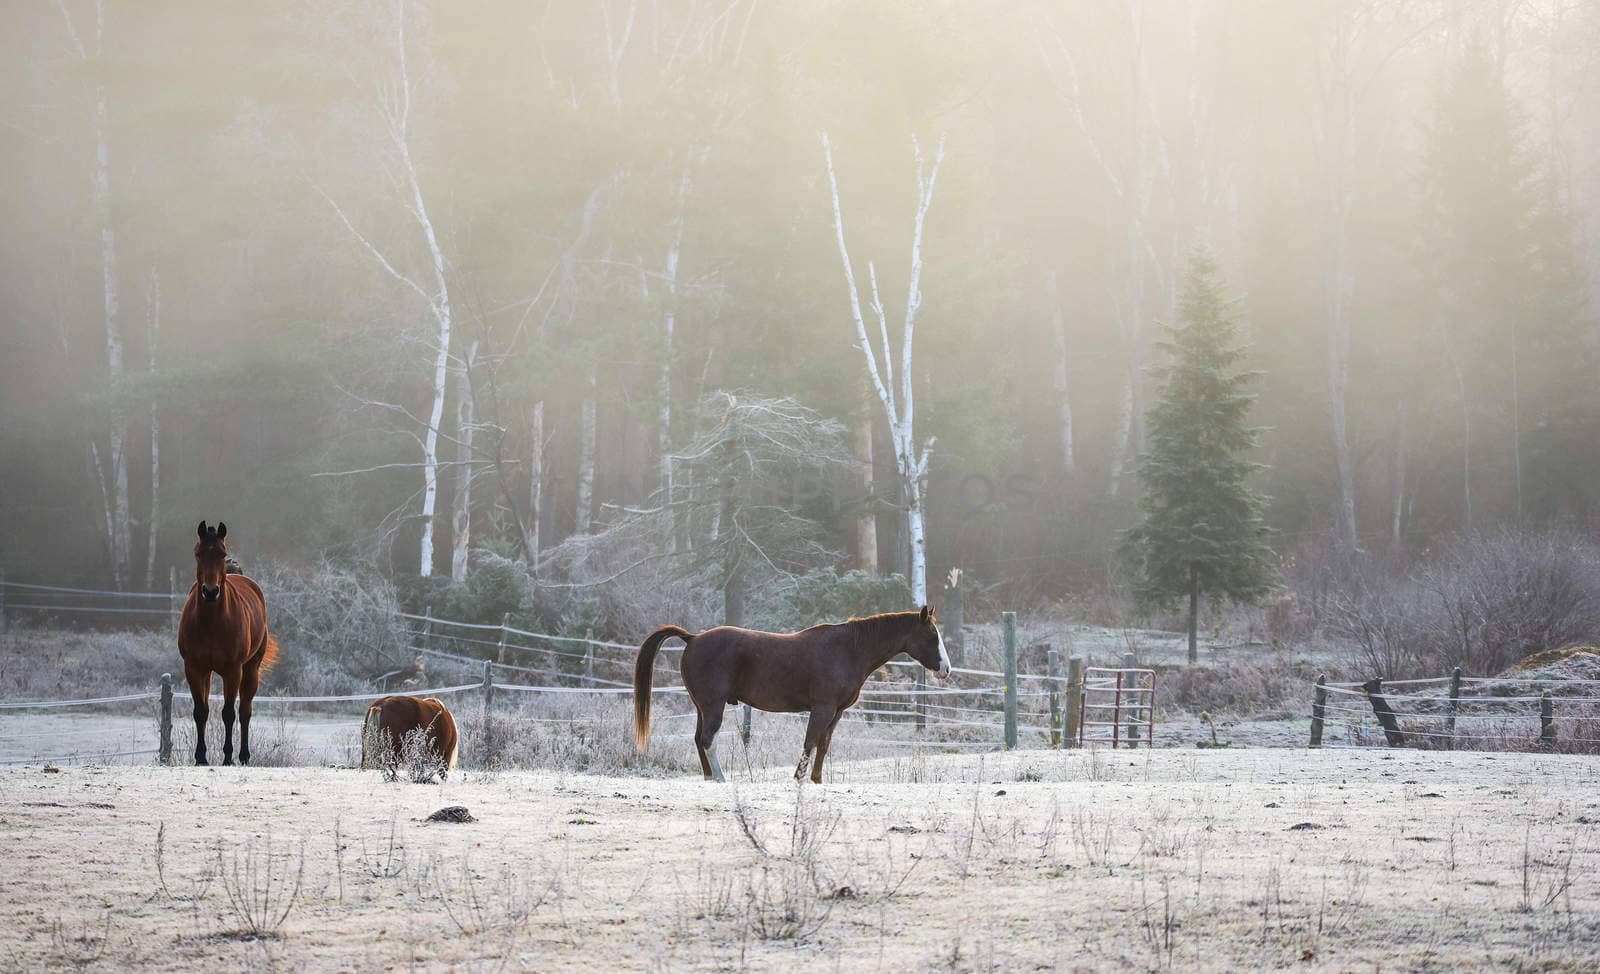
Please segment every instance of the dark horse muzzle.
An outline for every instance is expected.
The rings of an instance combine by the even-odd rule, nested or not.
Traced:
[[[215,585],[209,586],[202,583],[199,587],[199,593],[203,601],[208,602],[215,602],[219,600],[221,593],[221,585]]]

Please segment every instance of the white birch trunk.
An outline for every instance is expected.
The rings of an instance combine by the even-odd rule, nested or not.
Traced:
[[[471,525],[471,497],[474,467],[472,448],[475,422],[472,372],[479,343],[475,339],[468,347],[463,365],[457,372],[456,392],[457,398],[456,420],[458,457],[455,481],[451,565],[451,578],[458,582],[466,579],[469,560]]]
[[[396,267],[371,241],[359,232],[337,202],[318,189],[347,229],[385,272],[425,300],[434,324],[434,353],[430,407],[421,439],[424,486],[420,515],[419,576],[432,576],[435,556],[434,540],[438,490],[438,440],[446,401],[453,320],[446,270],[448,266],[424,198],[410,148],[411,84],[409,74],[406,35],[406,2],[398,2],[395,32],[398,78],[394,104],[381,106],[388,129],[402,190],[410,197],[403,203],[420,231],[427,249],[432,291]]]
[[[836,234],[858,343],[866,363],[868,375],[888,423],[904,496],[910,581],[915,603],[927,605],[925,511],[926,476],[932,438],[919,447],[915,440],[913,362],[915,318],[921,302],[922,236],[944,150],[942,136],[930,169],[925,172],[919,144],[914,137],[912,143],[917,170],[917,208],[914,215],[906,301],[898,364],[899,382],[896,386],[896,359],[889,337],[886,314],[879,294],[874,266],[868,261],[871,307],[878,320],[882,363],[868,336],[853,268],[846,245],[841,206],[828,136],[820,133],[831,194]]]

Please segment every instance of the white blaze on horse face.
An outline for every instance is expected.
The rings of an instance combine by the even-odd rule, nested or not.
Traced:
[[[938,636],[939,660],[939,668],[936,674],[941,678],[948,678],[951,668],[950,662],[943,637],[941,627],[936,626],[936,632]]]

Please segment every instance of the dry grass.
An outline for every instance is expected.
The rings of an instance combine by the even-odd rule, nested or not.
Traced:
[[[18,967],[145,971],[207,968],[587,970],[602,956],[626,969],[1006,970],[1043,968],[1143,970],[1591,969],[1600,963],[1600,852],[1592,823],[1600,819],[1600,760],[1578,755],[1232,751],[926,757],[920,782],[905,782],[905,761],[863,761],[841,768],[842,784],[796,787],[782,766],[721,788],[685,778],[505,772],[421,788],[366,772],[319,769],[0,769],[0,822],[25,839],[26,859],[0,909],[0,955]],[[423,822],[445,804],[467,804],[479,821],[465,826]]]

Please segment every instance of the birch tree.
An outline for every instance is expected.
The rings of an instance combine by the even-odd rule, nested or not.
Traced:
[[[413,124],[412,114],[413,88],[407,42],[407,1],[394,3],[393,46],[395,76],[391,85],[381,85],[377,106],[391,157],[384,161],[392,167],[400,192],[401,201],[425,247],[428,262],[420,273],[404,270],[353,223],[344,210],[328,193],[318,190],[352,237],[385,274],[423,300],[433,327],[430,407],[418,438],[423,478],[420,518],[419,574],[425,577],[433,575],[435,517],[438,493],[439,441],[450,371],[450,350],[453,321],[445,255],[429,211],[412,154]]]
[[[91,67],[87,73],[95,79],[92,88],[95,159],[92,186],[93,211],[99,234],[106,357],[106,378],[109,395],[108,453],[102,461],[96,442],[90,443],[93,464],[104,503],[106,534],[115,587],[121,589],[129,582],[131,566],[131,525],[128,465],[125,446],[129,426],[122,394],[125,383],[124,338],[120,316],[115,230],[112,219],[112,195],[110,175],[109,126],[106,85],[101,71]],[[104,57],[105,12],[103,0],[95,1],[92,48],[85,43],[64,0],[57,0],[73,52],[85,66]]]
[[[930,167],[926,166],[917,138],[911,140],[916,169],[916,205],[913,219],[907,290],[897,356],[891,344],[887,314],[880,296],[874,262],[868,261],[870,307],[877,322],[880,351],[875,351],[863,316],[862,303],[846,241],[841,204],[829,138],[824,131],[820,135],[832,201],[834,224],[858,346],[864,357],[866,371],[888,425],[904,500],[909,549],[910,583],[916,604],[927,604],[925,497],[929,457],[935,440],[931,436],[919,444],[915,430],[914,340],[916,316],[921,304],[922,237],[944,153],[945,141],[941,135]]]
[[[455,442],[458,458],[455,468],[455,482],[453,494],[451,576],[457,582],[466,580],[469,563],[472,489],[476,459],[473,453],[473,436],[476,425],[473,376],[479,345],[478,340],[472,340],[456,371],[456,391],[457,401]]]

